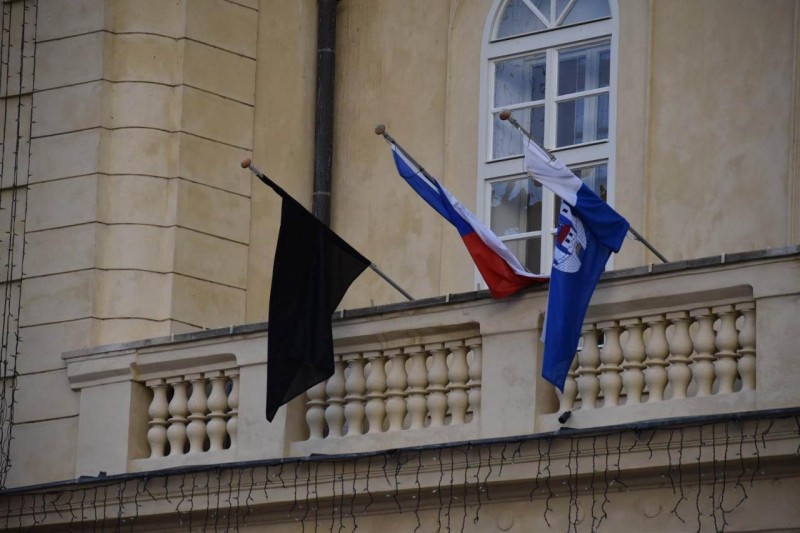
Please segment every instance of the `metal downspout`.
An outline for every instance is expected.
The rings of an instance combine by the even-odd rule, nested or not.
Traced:
[[[335,59],[336,9],[338,0],[318,0],[318,35],[315,137],[313,200],[312,213],[326,225],[330,225],[331,207],[332,167],[334,116]]]

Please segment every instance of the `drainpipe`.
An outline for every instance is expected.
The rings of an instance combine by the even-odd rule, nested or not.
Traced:
[[[312,211],[315,216],[327,225],[330,225],[331,199],[334,111],[335,53],[336,21],[336,9],[338,0],[318,0],[318,40],[315,143],[314,182],[313,189],[313,204]]]

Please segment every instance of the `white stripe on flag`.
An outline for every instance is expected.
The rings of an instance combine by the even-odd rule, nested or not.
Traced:
[[[532,140],[528,139],[524,143],[524,169],[535,179],[565,201],[569,205],[575,207],[577,200],[577,193],[583,183],[564,163],[557,159],[552,160],[548,154]]]

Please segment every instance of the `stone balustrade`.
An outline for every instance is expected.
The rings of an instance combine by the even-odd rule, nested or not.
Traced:
[[[236,447],[236,438],[238,417],[239,369],[228,369],[147,380],[145,385],[153,393],[148,412],[150,419],[148,423],[147,439],[150,447],[150,458],[220,451]]]
[[[547,301],[546,286],[498,301],[478,292],[343,312],[333,318],[335,375],[282,407],[271,424],[266,421],[267,324],[256,324],[197,332],[63,354],[71,387],[80,393],[76,476],[152,470],[195,464],[212,464],[325,454],[356,453],[543,433],[566,427],[582,429],[680,417],[713,415],[799,406],[800,396],[795,326],[800,288],[800,248],[608,272],[597,287],[586,317],[581,344],[562,395],[541,377],[541,335]],[[106,447],[104,434],[128,435],[123,446]]]
[[[332,377],[309,390],[306,415],[310,440],[343,437],[460,425],[476,420],[480,412],[481,388],[481,341],[479,336],[446,342],[423,343],[382,350],[336,354],[335,359],[335,372]]]
[[[624,404],[628,405],[752,391],[756,389],[756,310],[754,301],[748,300],[714,307],[700,307],[649,315],[621,316],[612,320],[588,322],[584,324],[580,348],[570,369],[561,399],[560,410],[608,408]]]

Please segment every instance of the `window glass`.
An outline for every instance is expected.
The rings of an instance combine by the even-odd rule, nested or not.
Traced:
[[[539,31],[546,29],[544,22],[536,15],[531,10],[522,0],[511,0],[507,5],[501,16],[497,31],[497,38],[503,38]]]
[[[515,108],[515,118],[541,143],[544,133],[545,109],[543,103],[546,87],[546,56],[542,52],[515,58],[494,62],[494,107],[500,109],[509,106],[517,106],[528,103],[533,105]],[[519,134],[508,122],[500,120],[496,111],[493,118],[492,159],[498,159],[522,154],[522,140]]]
[[[499,119],[499,113],[495,113],[493,119],[492,159],[522,155],[522,138],[517,130],[507,122]],[[540,105],[532,107],[514,110],[514,117],[532,136],[537,142],[542,143],[544,134],[545,107]]]
[[[494,101],[496,107],[511,105],[519,103],[536,101],[544,99],[546,80],[546,66],[544,53],[495,62],[495,84]]]
[[[592,89],[609,87],[610,47],[608,41],[597,44],[566,49],[559,51],[559,58],[558,95],[560,96]]]
[[[542,215],[542,186],[529,177],[513,179],[491,183],[491,203],[490,226],[493,232],[501,237],[515,234],[541,231]]]
[[[608,190],[608,166],[606,162],[598,164],[575,169],[571,169],[575,175],[602,199],[607,202]],[[557,226],[558,220],[558,216],[561,206],[561,199],[555,196],[556,204],[554,212],[553,229]]]
[[[520,261],[526,268],[532,272],[537,272],[540,270],[542,245],[540,237],[532,237],[530,238],[510,240],[503,242],[507,247]]]
[[[558,54],[558,97],[592,93],[588,96],[573,98],[560,98],[557,107],[556,147],[561,147],[608,139],[609,104],[608,93],[610,74],[610,42],[604,42],[560,50]]]
[[[558,122],[557,127],[557,137],[556,146],[560,147],[608,139],[608,93],[600,95],[559,102],[557,109]]]
[[[610,9],[607,1],[585,0],[577,0],[569,12],[563,23],[564,25],[581,23],[610,16]]]
[[[592,166],[589,166],[577,169],[573,169],[573,173],[578,177],[593,191],[603,200],[607,202],[608,171],[608,167],[607,163],[603,163]]]

